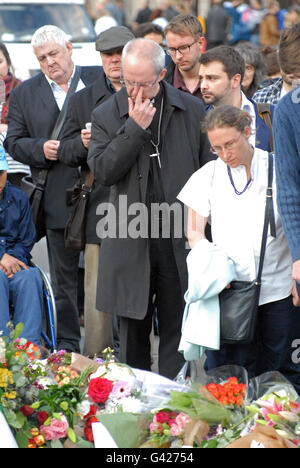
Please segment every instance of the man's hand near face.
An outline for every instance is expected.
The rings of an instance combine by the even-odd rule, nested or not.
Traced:
[[[143,89],[144,88],[140,87],[136,97],[135,102],[130,96],[128,99],[129,116],[141,127],[145,130],[149,127],[153,119],[156,109],[151,102],[150,99],[143,100]]]
[[[0,270],[4,272],[8,277],[9,278],[11,278],[18,272],[22,269],[28,270],[28,268],[26,264],[14,257],[8,254],[4,254],[1,260],[0,261]]]

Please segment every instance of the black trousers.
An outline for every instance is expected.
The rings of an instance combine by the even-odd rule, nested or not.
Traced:
[[[64,238],[64,229],[47,230],[47,242],[51,280],[54,293],[57,312],[57,340],[58,348],[76,352],[80,352],[80,332],[79,315],[77,302],[78,280],[79,252],[65,247]]]
[[[175,377],[184,364],[184,358],[178,351],[184,306],[184,300],[171,240],[167,239],[151,239],[150,251],[151,273],[150,283],[149,302],[147,313],[143,320],[138,320],[120,317],[120,360],[133,367],[147,370],[151,370],[151,350],[150,335],[153,323],[153,313],[156,307],[158,324],[159,342],[159,348],[158,365],[160,374],[172,379]]]

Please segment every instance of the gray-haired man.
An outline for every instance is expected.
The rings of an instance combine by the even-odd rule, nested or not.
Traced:
[[[190,175],[212,157],[205,136],[201,131],[200,126],[205,113],[202,101],[186,93],[182,93],[164,81],[166,71],[164,67],[165,59],[164,50],[155,42],[145,39],[137,39],[130,42],[124,47],[122,57],[122,76],[124,88],[94,110],[92,120],[93,128],[88,157],[90,167],[99,182],[111,187],[110,198],[116,213],[116,232],[102,240],[97,305],[99,309],[120,316],[120,360],[132,366],[150,370],[151,358],[149,337],[152,326],[152,313],[157,306],[160,342],[159,351],[159,373],[174,379],[184,361],[178,350],[184,302],[183,295],[187,287],[187,277],[185,239],[183,234],[176,236],[172,224],[168,236],[163,235],[162,219],[154,221],[158,228],[157,235],[151,233],[154,223],[151,219],[151,209],[158,204],[170,208],[176,204],[176,197]],[[131,213],[137,206],[145,208],[140,215],[144,224],[133,233],[131,227],[135,220]],[[128,216],[119,203],[125,198],[127,202]],[[176,227],[183,227],[182,217]]]
[[[78,178],[78,170],[67,166],[60,161],[57,154],[60,136],[52,140],[51,135],[74,75],[76,68],[72,60],[72,45],[63,31],[56,27],[49,25],[41,28],[36,31],[32,39],[33,50],[40,64],[41,73],[25,81],[11,93],[8,120],[8,131],[5,143],[5,148],[14,159],[30,166],[34,181],[37,181],[41,169],[48,169],[47,181],[43,199],[44,218],[47,232],[47,241],[51,279],[54,291],[58,316],[58,348],[73,351],[79,351],[80,332],[77,302],[77,291],[78,253],[69,249],[65,249],[64,240],[64,229],[69,214],[66,204],[66,189],[72,187]],[[76,91],[90,84],[99,76],[100,67],[82,67],[80,77]]]
[[[120,82],[122,50],[126,43],[134,37],[130,30],[123,26],[117,26],[104,31],[97,37],[96,47],[101,56],[103,69],[95,82],[90,86],[72,96],[69,104],[67,116],[58,153],[60,160],[71,167],[80,167],[84,179],[90,176],[87,164],[88,149],[91,136],[91,129],[86,128],[86,124],[91,121],[92,110],[104,102],[122,87]],[[112,321],[111,316],[96,308],[96,297],[98,270],[101,239],[97,236],[96,227],[100,217],[97,213],[97,206],[108,201],[109,188],[103,186],[96,180],[90,193],[85,226],[85,302],[84,306],[85,332],[84,354],[92,356],[97,355],[107,347],[113,347]]]

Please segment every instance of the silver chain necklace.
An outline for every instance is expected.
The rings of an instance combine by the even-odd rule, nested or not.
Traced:
[[[157,157],[157,160],[160,168],[161,170],[161,164],[159,148],[160,143],[161,131],[162,113],[163,111],[164,99],[162,96],[162,99],[160,111],[158,127],[158,140],[155,144],[151,138],[150,142],[154,147],[156,152],[151,154],[150,153],[150,158]]]

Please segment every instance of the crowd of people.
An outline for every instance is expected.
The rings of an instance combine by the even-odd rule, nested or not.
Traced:
[[[268,183],[269,153],[274,154],[273,206],[275,219],[267,237],[258,308],[258,323],[254,340],[248,344],[222,344],[217,348],[206,351],[206,370],[229,363],[244,366],[251,377],[273,370],[280,371],[300,392],[300,366],[292,360],[294,341],[300,338],[300,310],[297,286],[300,282],[300,153],[298,111],[300,100],[300,26],[293,16],[278,35],[275,47],[265,57],[254,27],[246,42],[232,41],[237,13],[253,25],[253,16],[241,2],[223,5],[215,1],[207,18],[205,36],[202,22],[194,14],[178,12],[172,3],[158,14],[167,20],[163,28],[151,21],[152,11],[147,3],[136,17],[132,29],[125,26],[121,19],[98,34],[95,46],[102,66],[81,66],[72,61],[72,45],[63,30],[51,25],[40,27],[32,37],[32,47],[40,65],[40,73],[21,83],[14,78],[4,46],[7,67],[1,76],[5,83],[1,129],[3,145],[0,156],[0,294],[5,306],[0,313],[0,329],[4,331],[11,311],[15,322],[24,321],[26,337],[37,344],[43,308],[40,279],[29,255],[37,235],[41,231],[41,218],[34,218],[22,182],[30,170],[32,190],[42,190],[42,218],[58,319],[57,348],[95,356],[108,346],[116,349],[119,360],[134,367],[150,370],[152,363],[150,335],[154,325],[159,338],[158,372],[173,379],[185,363],[185,355],[178,351],[185,305],[185,294],[191,287],[186,258],[200,244],[203,255],[212,255],[212,244],[224,250],[234,265],[236,280],[254,280],[257,275]],[[66,193],[71,191],[72,196],[80,190],[88,200],[84,221],[84,307],[85,343],[82,351],[77,295],[80,250],[66,246],[66,224],[79,205],[67,203]],[[255,25],[261,25],[268,14],[278,17],[274,2]],[[16,166],[19,177],[10,181],[10,159]],[[217,29],[228,33],[227,37],[208,36]],[[207,272],[199,270],[199,283],[208,281]],[[258,2],[251,2],[251,10],[260,11]],[[226,27],[220,26],[228,20],[228,14],[233,18]],[[269,66],[266,57],[276,57]],[[208,273],[218,279],[218,270]]]

